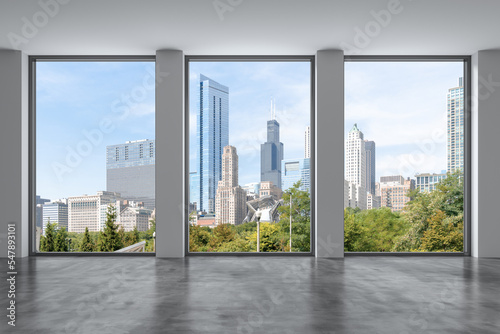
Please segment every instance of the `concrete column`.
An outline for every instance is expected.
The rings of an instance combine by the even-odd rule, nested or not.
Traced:
[[[29,217],[28,194],[28,57],[20,51],[6,50],[0,50],[0,184],[0,257],[7,257],[8,252],[7,243],[8,224],[14,224],[16,232],[15,247],[16,257],[26,257],[29,251],[28,245]]]
[[[344,58],[343,50],[322,50],[317,52],[316,57],[316,112],[315,116],[316,128],[315,134],[316,142],[315,159],[316,163],[315,216],[316,227],[315,231],[316,237],[316,257],[329,257],[340,258],[344,257],[344,223],[343,219],[344,189]]]
[[[182,51],[174,50],[159,50],[156,54],[156,167],[156,257],[185,257],[185,227],[184,192],[185,169],[184,158],[184,131],[185,127],[184,108],[185,87],[184,70],[184,55]]]
[[[500,179],[498,175],[498,167],[500,163],[500,148],[498,134],[500,123],[500,50],[484,50],[472,55],[472,85],[471,89],[472,101],[472,139],[471,190],[471,214],[472,218],[471,225],[471,254],[475,257],[500,257],[500,226],[497,194],[500,188]]]

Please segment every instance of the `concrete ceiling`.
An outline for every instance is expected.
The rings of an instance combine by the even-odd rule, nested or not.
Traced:
[[[139,0],[0,0],[0,49],[16,49],[34,55],[153,55],[155,50],[168,48],[179,49],[190,55],[215,55],[260,54],[265,55],[314,54],[317,49],[346,48],[346,54],[385,55],[469,55],[481,49],[500,49],[500,0],[399,0],[378,0]],[[373,13],[386,13],[379,18],[380,24]]]

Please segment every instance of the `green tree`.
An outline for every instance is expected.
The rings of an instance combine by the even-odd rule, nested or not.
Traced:
[[[116,209],[113,205],[109,205],[107,209],[106,218],[106,224],[103,232],[100,233],[99,237],[98,250],[102,252],[113,252],[123,247],[123,239],[120,238],[118,231],[118,227],[115,223],[117,215],[116,213]]]
[[[460,170],[453,173],[448,173],[447,177],[439,182],[436,186],[436,190],[429,192],[420,192],[417,190],[411,191],[412,200],[406,204],[402,217],[409,223],[410,227],[407,233],[400,237],[396,242],[393,249],[395,251],[437,251],[437,242],[430,243],[426,238],[426,244],[422,246],[422,241],[426,232],[430,229],[437,228],[436,219],[453,221],[453,227],[456,233],[463,229],[463,176]],[[430,224],[431,222],[435,224],[431,228]],[[431,249],[425,248],[431,245]],[[443,212],[442,216],[439,212]]]
[[[63,226],[62,228],[58,228],[54,242],[54,251],[59,252],[66,252],[69,250],[68,243],[68,235],[65,228]]]
[[[95,248],[94,242],[92,240],[90,236],[90,234],[88,230],[88,226],[87,228],[86,226],[82,241],[81,242],[79,247],[79,251],[82,252],[93,252]]]
[[[278,236],[276,238],[284,241],[284,234],[289,239],[290,231],[290,214],[292,218],[292,251],[299,252],[310,252],[310,215],[311,211],[310,206],[310,197],[309,192],[300,190],[301,183],[299,180],[290,188],[284,192],[282,198],[284,204],[277,209],[280,215],[280,220],[278,224],[279,228]],[[290,210],[290,195],[292,199],[292,204]],[[289,251],[289,241],[287,241],[286,243]]]
[[[421,245],[418,251],[433,252],[463,252],[463,215],[453,216],[446,216],[445,212],[438,210],[429,220],[429,227],[424,233],[421,241]]]
[[[202,252],[207,251],[208,245],[212,237],[211,233],[210,228],[206,227],[202,227],[197,225],[191,225],[189,228],[190,237],[189,238],[189,252]]]
[[[49,219],[45,228],[45,235],[41,235],[40,246],[40,251],[43,252],[51,252],[55,251],[55,240],[57,232],[55,230],[56,223],[50,223]]]

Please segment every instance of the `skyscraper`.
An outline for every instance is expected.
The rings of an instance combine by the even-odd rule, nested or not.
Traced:
[[[229,89],[225,86],[201,74],[200,73],[197,118],[197,181],[199,181],[199,195],[195,198],[199,200],[198,207],[198,211],[205,211],[211,213],[215,212],[215,199],[218,183],[221,179],[222,171],[221,161],[224,147],[228,145],[229,139]]]
[[[59,228],[63,227],[68,231],[68,207],[67,202],[56,201],[54,202],[50,202],[43,205],[43,231],[45,231],[48,222],[53,223],[57,223]]]
[[[357,184],[366,190],[366,154],[364,136],[362,132],[358,129],[357,124],[355,124],[348,134],[348,138],[345,144],[345,179],[349,182]]]
[[[366,172],[366,185],[367,191],[371,194],[375,195],[376,169],[375,141],[371,141],[365,140]]]
[[[144,202],[144,206],[149,209],[155,209],[155,140],[142,139],[144,140],[128,141],[123,144],[111,145],[107,146],[107,151],[106,168],[107,172],[106,179],[106,188],[108,192],[116,192],[121,194],[122,198],[129,200]]]
[[[310,126],[307,126],[305,132],[305,151],[304,158],[310,158]]]
[[[236,224],[241,224],[245,218],[246,214],[246,191],[238,185],[238,155],[235,147],[229,145],[224,148],[224,152],[222,156],[222,178],[218,183],[215,202],[215,217],[217,224],[225,223]]]
[[[447,168],[448,172],[454,172],[452,171],[463,169],[464,165],[464,95],[463,78],[460,76],[458,86],[448,90],[447,97]]]
[[[349,207],[357,207],[364,211],[367,208],[366,203],[367,203],[366,176],[366,154],[364,136],[362,132],[358,129],[357,124],[354,124],[353,128],[349,131],[347,139],[345,143],[345,179],[348,185]]]
[[[310,161],[309,157],[304,159],[287,159],[282,161],[282,185],[281,189],[284,191],[292,187],[297,181],[301,181],[301,185],[299,189],[305,191],[310,191]]]
[[[275,185],[281,189],[281,163],[283,159],[284,153],[283,143],[280,142],[279,124],[276,119],[275,111],[275,107],[271,101],[271,119],[267,123],[267,142],[262,144],[261,145],[261,181],[271,181]]]
[[[98,191],[96,195],[85,195],[68,198],[68,231],[71,232],[84,233],[86,226],[90,232],[95,232],[103,230],[106,222],[106,214],[108,206],[112,205],[116,207],[118,213],[121,211],[119,207],[120,194],[113,192]]]

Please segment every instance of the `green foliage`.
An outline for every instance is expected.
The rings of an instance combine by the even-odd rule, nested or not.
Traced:
[[[429,226],[428,231],[425,231],[421,240],[421,245],[418,251],[433,252],[463,252],[463,215],[451,216],[447,216],[443,211],[439,210],[428,220]]]
[[[68,235],[65,228],[64,227],[57,229],[57,233],[54,242],[54,251],[59,252],[67,252],[69,249],[68,240]]]
[[[411,199],[406,205],[403,213],[392,213],[388,207],[362,211],[348,208],[344,210],[344,245],[345,251],[371,252],[385,252],[389,251],[400,252],[440,252],[463,251],[463,177],[460,171],[450,174],[436,185],[436,190],[429,192],[420,192],[416,190],[411,191],[407,194]]]
[[[95,248],[95,245],[91,238],[90,234],[88,230],[88,226],[87,228],[86,226],[82,241],[81,242],[78,250],[81,252],[93,252]]]
[[[115,223],[117,214],[114,205],[109,205],[107,209],[106,218],[106,225],[103,232],[100,233],[99,238],[98,247],[98,251],[105,252],[113,252],[123,247],[123,234],[119,234],[118,227]]]
[[[54,252],[55,250],[55,240],[57,233],[55,229],[57,224],[55,223],[50,223],[49,219],[45,228],[45,235],[41,235],[40,246],[40,251],[43,252]]]
[[[418,251],[423,251],[427,252],[436,251],[450,251],[445,249],[451,248],[456,249],[460,246],[456,242],[457,235],[462,233],[462,249],[459,251],[463,251],[463,176],[460,171],[448,174],[446,178],[438,183],[435,191],[422,193],[417,190],[413,192],[413,199],[406,206],[402,216],[409,223],[410,227],[407,232],[396,241],[393,251],[405,252]],[[425,238],[426,231],[431,230],[439,229],[435,219],[442,219],[443,222],[448,219],[449,223],[453,221],[453,225],[447,225],[450,233],[455,237],[454,241],[447,241],[442,238],[442,234],[429,232]],[[429,242],[430,234],[433,234],[432,243]],[[441,235],[441,241],[435,240]],[[440,243],[444,248],[437,248]],[[430,226],[431,221],[434,225]],[[423,240],[427,241],[423,244]]]
[[[280,220],[276,223],[260,223],[260,252],[286,252],[290,251],[289,239],[290,235],[290,214],[292,217],[292,251],[297,252],[310,252],[310,198],[308,192],[299,190],[300,184],[299,182],[283,194],[284,205],[278,208],[280,216]],[[190,225],[189,230],[189,246],[190,252],[257,252],[257,222],[249,222],[239,225],[225,224],[221,224],[213,228]],[[292,197],[292,210],[290,210],[290,194]]]

